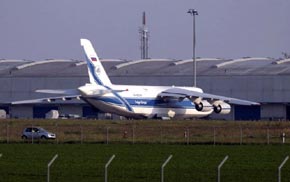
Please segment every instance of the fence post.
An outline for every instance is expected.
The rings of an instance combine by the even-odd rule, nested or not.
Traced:
[[[268,146],[270,143],[270,139],[269,128],[267,128],[267,142]]]
[[[35,133],[33,129],[33,124],[31,124],[31,128],[32,130],[31,132],[32,134],[31,142],[33,145],[34,141],[34,133]]]
[[[286,136],[284,131],[282,134],[282,142],[284,145],[285,141]]]
[[[240,145],[242,145],[243,141],[243,131],[241,126],[240,128]]]
[[[109,142],[109,127],[107,127],[106,130],[106,144],[110,143]]]
[[[81,144],[83,144],[83,128],[81,124],[80,123],[80,127],[81,137],[80,135],[81,139]]]
[[[287,161],[289,158],[289,156],[287,156],[278,168],[278,182],[281,182],[281,169]]]
[[[227,160],[228,158],[228,154],[219,165],[218,168],[218,177],[217,182],[220,182],[220,170],[223,165]]]
[[[162,144],[163,133],[162,132],[162,127],[160,125],[160,143]]]
[[[189,129],[187,127],[187,145],[189,145],[189,140],[190,136]]]
[[[164,182],[164,168],[170,160],[172,157],[172,156],[171,154],[163,164],[161,168],[161,182]]]
[[[215,127],[213,128],[214,130],[213,134],[214,133],[213,135],[214,139],[214,143],[213,143],[215,146],[216,142],[216,134]]]
[[[134,124],[132,124],[132,144],[136,143],[135,142],[135,131]]]
[[[9,143],[9,123],[7,123],[6,130],[6,136],[7,134],[6,138],[6,142]]]
[[[115,157],[115,155],[112,155],[108,162],[106,163],[105,168],[105,182],[107,182],[108,178],[107,176],[108,174],[107,169],[110,164]]]
[[[59,136],[58,129],[58,125],[57,120],[55,124],[56,128],[56,142],[58,145],[59,141]]]
[[[51,181],[50,180],[50,167],[54,161],[55,161],[58,156],[58,154],[56,154],[48,164],[47,167],[48,167],[47,172],[47,182]]]

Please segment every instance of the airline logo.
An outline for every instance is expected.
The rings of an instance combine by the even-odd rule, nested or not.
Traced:
[[[94,57],[91,57],[92,62],[93,61],[97,61],[98,60]]]

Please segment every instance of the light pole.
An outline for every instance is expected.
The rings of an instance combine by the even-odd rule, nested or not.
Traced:
[[[196,44],[195,31],[195,16],[199,14],[198,13],[195,9],[189,9],[187,13],[190,13],[188,14],[192,15],[193,19],[193,59],[192,57],[193,61],[193,75],[194,79],[193,86],[196,87],[196,63],[195,48]]]

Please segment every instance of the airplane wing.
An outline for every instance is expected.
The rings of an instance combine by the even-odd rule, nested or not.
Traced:
[[[185,97],[192,98],[201,98],[204,100],[213,101],[217,100],[221,100],[230,104],[243,105],[249,105],[247,106],[254,105],[260,105],[259,103],[250,101],[233,98],[222,96],[211,94],[194,91],[189,90],[181,88],[171,88],[169,89],[164,91],[159,94],[158,96],[163,97],[168,97],[185,98]]]
[[[66,96],[52,97],[44,98],[28,100],[17,101],[11,102],[12,105],[29,104],[41,103],[46,102],[63,101],[75,99],[80,100],[81,96],[82,95],[68,95],[70,96]]]
[[[75,99],[80,100],[81,96],[80,92],[76,89],[72,89],[54,90],[49,90],[45,89],[47,90],[36,90],[35,92],[41,93],[54,94],[63,94],[64,96],[49,97],[36,99],[29,100],[15,101],[11,102],[12,105],[27,104],[31,104],[47,102],[62,101],[71,100]]]
[[[72,95],[78,95],[80,94],[78,90],[76,89],[69,89],[59,90],[55,90],[43,89],[41,90],[36,90],[35,92],[41,93],[56,94]]]
[[[52,94],[56,94],[65,95],[63,96],[49,97],[36,99],[28,100],[17,101],[9,102],[13,105],[28,104],[33,104],[47,102],[64,101],[71,100],[75,99],[80,100],[81,97],[84,97],[80,94],[81,92],[77,89],[68,89],[58,90],[52,89],[54,90],[45,89],[41,89],[43,90],[36,90],[35,92],[41,93]],[[104,94],[114,92],[122,92],[127,90],[110,90],[102,88],[94,88],[90,90],[85,91],[87,92],[85,97],[92,97],[104,95]],[[82,90],[81,86],[80,89],[81,90]]]

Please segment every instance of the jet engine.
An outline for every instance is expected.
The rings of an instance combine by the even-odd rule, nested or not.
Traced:
[[[214,112],[220,114],[229,114],[231,110],[231,106],[228,104],[222,101],[216,101],[212,103],[213,109],[214,107]]]
[[[206,112],[211,110],[212,109],[212,105],[207,101],[206,100],[202,100],[199,102],[194,102],[196,110],[199,111]]]

